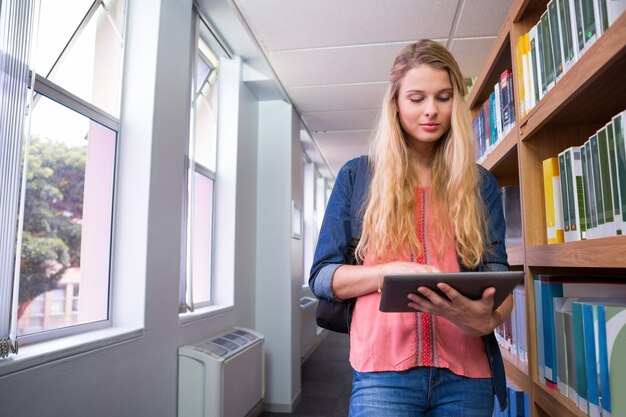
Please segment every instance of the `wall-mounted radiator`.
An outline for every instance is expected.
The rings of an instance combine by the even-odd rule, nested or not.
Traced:
[[[243,417],[253,414],[260,409],[260,403],[264,395],[264,362],[263,335],[252,330],[241,328],[234,328],[226,332],[194,345],[183,346],[178,349],[178,417]]]
[[[305,296],[300,299],[301,317],[302,322],[301,325],[301,359],[304,361],[310,354],[315,345],[318,332],[318,327],[316,323],[315,313],[317,308],[318,300],[312,297]]]

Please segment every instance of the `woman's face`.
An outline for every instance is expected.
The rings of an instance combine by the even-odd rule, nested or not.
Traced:
[[[427,65],[420,65],[409,70],[400,82],[397,101],[400,123],[411,144],[415,146],[421,146],[418,144],[434,144],[449,130],[451,122],[453,91],[449,75],[445,70],[433,68]]]

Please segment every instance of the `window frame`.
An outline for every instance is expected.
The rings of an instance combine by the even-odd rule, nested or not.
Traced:
[[[185,183],[183,199],[183,207],[181,257],[181,274],[179,278],[179,315],[194,313],[198,309],[215,306],[215,293],[216,213],[216,193],[217,183],[219,136],[220,114],[218,113],[216,119],[215,158],[215,171],[195,160],[196,142],[196,103],[207,84],[213,84],[217,91],[217,103],[221,93],[219,89],[219,80],[220,74],[219,61],[221,57],[229,57],[228,53],[224,48],[208,22],[203,17],[194,5],[193,12],[194,28],[192,32],[193,40],[190,55],[191,63],[190,86],[191,98],[190,102],[189,131],[185,159]],[[193,303],[193,250],[192,243],[194,223],[193,200],[196,174],[212,181],[212,193],[211,197],[212,211],[210,217],[211,231],[209,299]],[[202,81],[197,80],[197,59],[201,59],[210,69]],[[200,46],[201,39],[215,57],[217,61],[217,66],[201,51]]]

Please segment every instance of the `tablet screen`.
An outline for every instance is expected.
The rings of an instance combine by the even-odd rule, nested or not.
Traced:
[[[442,282],[447,283],[469,299],[480,299],[484,290],[493,286],[496,290],[494,297],[494,310],[502,303],[518,284],[522,283],[524,271],[504,271],[502,272],[469,272],[447,273],[399,274],[393,274],[384,276],[379,310],[383,312],[415,312],[407,305],[410,301],[407,297],[409,293],[419,294],[416,289],[421,286],[427,287],[444,297],[446,296],[435,284]]]

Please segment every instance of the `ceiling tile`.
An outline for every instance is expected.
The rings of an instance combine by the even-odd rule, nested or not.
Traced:
[[[307,87],[296,87],[288,89],[288,94],[298,110],[300,114],[308,112],[327,111],[360,110],[366,110],[379,109],[388,84],[386,81],[379,83],[349,84],[317,86]]]
[[[274,52],[269,54],[269,58],[277,75],[286,86],[300,86],[362,82],[383,81],[387,80],[390,68],[395,57],[408,42],[400,43],[363,46],[314,49]]]
[[[456,59],[459,64],[462,73],[464,77],[469,78],[467,77],[477,76],[485,62],[485,60],[496,38],[473,39],[454,39],[451,44],[450,51]]]
[[[341,132],[317,133],[313,135],[314,138],[329,165],[330,170],[336,175],[342,165],[350,159],[367,153],[371,131],[361,131],[359,132]]]
[[[511,6],[511,0],[465,0],[458,20],[456,31],[453,37],[495,36],[497,35],[504,21]]]
[[[322,131],[357,130],[370,129],[374,127],[379,114],[378,110],[358,110],[354,111],[315,112],[303,113],[302,116],[308,128],[313,132]]]
[[[459,0],[394,0],[390,1],[370,0],[318,0],[313,2],[309,0],[234,0],[241,13],[262,46],[268,52],[283,50],[319,47],[395,42],[416,40],[422,38],[444,38],[449,37]]]

